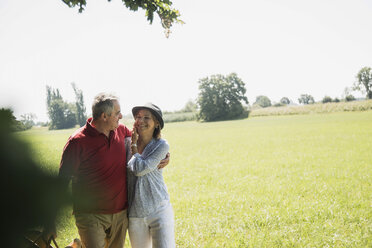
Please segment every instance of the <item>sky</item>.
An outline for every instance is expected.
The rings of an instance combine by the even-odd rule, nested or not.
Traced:
[[[119,95],[123,114],[129,114],[132,106],[153,102],[164,110],[170,111],[182,109],[188,100],[195,100],[198,95],[198,80],[216,74],[226,75],[235,71],[245,84],[250,105],[260,95],[268,96],[272,102],[277,102],[284,96],[295,102],[301,94],[310,94],[319,102],[325,95],[341,98],[346,87],[351,87],[356,80],[355,75],[364,66],[372,67],[372,0],[173,0],[173,6],[178,9],[185,24],[175,24],[168,40],[165,36],[158,17],[151,26],[146,19],[144,11],[130,12],[120,0],[88,0],[84,13],[78,13],[78,7],[70,8],[60,0],[0,0],[0,107],[11,107],[18,118],[21,114],[35,113],[39,121],[47,121],[46,96],[46,85],[59,89],[64,99],[70,102],[74,102],[73,81],[83,92],[88,114],[94,96],[103,91]],[[354,92],[356,98],[364,95]]]

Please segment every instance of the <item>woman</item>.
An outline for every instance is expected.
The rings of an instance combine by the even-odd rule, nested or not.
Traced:
[[[169,150],[169,146],[166,140],[161,139],[161,130],[164,125],[161,110],[154,104],[149,103],[142,106],[135,106],[132,111],[135,121],[131,138],[130,150],[127,150],[129,160],[127,165],[128,171],[129,226],[129,235],[132,248],[140,248],[153,247],[157,248],[164,247],[175,247],[173,211],[170,202],[167,190],[162,174],[162,169],[158,169],[159,162],[165,157]]]

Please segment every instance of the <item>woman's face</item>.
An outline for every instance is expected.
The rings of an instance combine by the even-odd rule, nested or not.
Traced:
[[[141,109],[136,113],[135,118],[135,126],[137,129],[138,133],[151,133],[151,135],[152,135],[157,124],[157,122],[155,118],[148,109]]]

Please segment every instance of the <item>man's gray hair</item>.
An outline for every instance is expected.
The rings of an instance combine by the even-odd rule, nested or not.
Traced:
[[[116,96],[111,94],[105,93],[99,93],[94,99],[92,106],[92,111],[93,119],[98,119],[101,115],[103,113],[107,114],[109,117],[112,113],[114,108],[114,101],[119,101],[119,98]]]

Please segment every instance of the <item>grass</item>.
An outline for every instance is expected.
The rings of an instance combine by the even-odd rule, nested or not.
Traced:
[[[345,112],[322,114],[254,117],[243,120],[208,123],[184,122],[166,124],[163,135],[171,144],[171,164],[165,169],[164,174],[175,213],[177,247],[372,247],[372,110],[363,112]],[[73,130],[56,131],[38,130],[33,129],[19,134],[33,145],[36,159],[49,171],[56,172],[64,143]],[[78,235],[68,208],[59,217],[59,244],[64,245]]]

